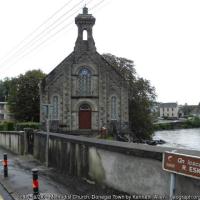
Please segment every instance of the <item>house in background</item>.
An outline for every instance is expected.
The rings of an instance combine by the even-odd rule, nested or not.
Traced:
[[[178,104],[176,103],[161,103],[160,106],[160,116],[161,118],[172,119],[177,119],[179,117],[178,114]]]
[[[6,102],[0,102],[0,121],[13,120],[14,118],[13,114],[11,114],[9,110],[8,103]]]

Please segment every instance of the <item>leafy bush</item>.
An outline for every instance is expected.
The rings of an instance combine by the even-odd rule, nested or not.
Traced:
[[[0,131],[3,131],[4,130],[4,126],[1,122],[0,124]]]
[[[11,121],[4,121],[0,123],[0,131],[14,131],[14,129],[15,123]]]
[[[40,127],[40,123],[34,122],[19,122],[21,123],[16,123],[15,128],[17,131],[23,131],[25,127],[26,128],[39,129]]]
[[[154,124],[154,130],[167,130],[175,128],[169,123],[161,123],[159,124]]]
[[[8,122],[7,121],[6,126],[7,131],[14,131],[14,127],[15,123],[13,122]]]

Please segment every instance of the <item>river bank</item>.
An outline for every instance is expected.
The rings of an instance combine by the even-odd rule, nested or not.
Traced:
[[[200,119],[197,117],[195,117],[190,119],[184,120],[179,120],[166,122],[166,120],[164,123],[160,122],[154,123],[154,130],[157,131],[162,130],[166,130],[183,129],[200,128]]]

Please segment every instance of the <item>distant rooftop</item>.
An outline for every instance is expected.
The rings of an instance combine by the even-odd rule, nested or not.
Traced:
[[[176,103],[161,103],[160,106],[161,108],[166,107],[177,107],[179,105]]]

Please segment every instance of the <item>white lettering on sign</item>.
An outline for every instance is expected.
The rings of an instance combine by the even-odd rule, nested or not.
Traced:
[[[178,158],[178,163],[183,164],[185,163],[185,160],[181,159],[183,158]]]
[[[181,169],[185,171],[187,170],[187,166],[186,165],[182,165]]]
[[[189,172],[196,173],[196,174],[200,174],[200,169],[195,167],[191,167],[190,165],[189,170]]]
[[[200,163],[198,163],[188,160],[188,165],[198,167],[200,167]]]
[[[175,173],[186,176],[195,178],[200,179],[200,157],[192,155],[178,154],[180,153],[172,152],[165,152],[163,158],[163,169],[170,172]]]

